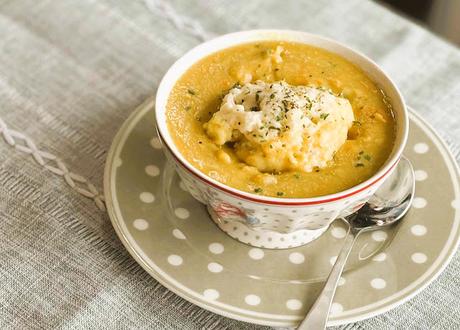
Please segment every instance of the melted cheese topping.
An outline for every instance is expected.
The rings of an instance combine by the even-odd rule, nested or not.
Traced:
[[[348,129],[352,126],[354,118],[352,107],[347,99],[339,97],[324,89],[302,86],[293,86],[283,82],[267,83],[259,81],[232,88],[224,98],[220,108],[204,126],[207,134],[216,144],[234,143],[233,147],[237,156],[247,164],[255,167],[261,172],[279,172],[293,170],[309,172],[326,166],[347,138]]]

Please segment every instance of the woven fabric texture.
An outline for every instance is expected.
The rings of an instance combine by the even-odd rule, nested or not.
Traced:
[[[0,6],[0,117],[12,129],[33,138],[37,149],[59,157],[68,170],[78,174],[101,191],[104,162],[113,137],[122,123],[138,104],[154,93],[162,76],[173,61],[204,38],[237,30],[260,28],[287,28],[318,33],[344,42],[370,56],[389,73],[400,87],[407,101],[431,123],[449,144],[460,161],[460,53],[456,48],[405,19],[372,2],[360,0],[338,1],[278,1],[274,0],[190,1],[41,0],[2,0]],[[222,317],[195,306],[170,292],[148,275],[128,254],[118,239],[105,212],[96,206],[93,199],[82,196],[59,175],[40,165],[30,155],[0,139],[0,329],[98,328],[103,329],[260,329],[265,328]],[[336,329],[460,329],[460,259],[458,253],[438,279],[412,300],[385,314]]]

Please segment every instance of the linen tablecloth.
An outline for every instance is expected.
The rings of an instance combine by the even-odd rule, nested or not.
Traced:
[[[80,328],[235,329],[258,329],[262,327],[228,319],[196,307],[170,292],[148,275],[130,256],[117,238],[106,213],[101,208],[100,196],[105,158],[113,137],[122,123],[138,104],[154,93],[162,76],[175,59],[205,38],[232,31],[259,28],[286,28],[318,33],[346,43],[371,57],[385,69],[400,87],[408,103],[426,118],[448,142],[456,157],[460,161],[460,53],[457,49],[420,27],[372,2],[356,0],[346,1],[278,1],[274,0],[190,1],[139,0],[129,1],[101,0],[48,1],[4,0],[0,2],[0,128],[4,136],[0,143],[0,328]],[[438,279],[412,300],[385,314],[341,328],[346,329],[460,329],[460,261],[458,253]],[[41,160],[31,157],[36,150],[46,151]],[[5,136],[7,130],[16,134]]]

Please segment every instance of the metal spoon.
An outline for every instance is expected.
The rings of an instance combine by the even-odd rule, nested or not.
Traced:
[[[307,315],[303,322],[299,325],[298,330],[310,330],[325,329],[327,322],[330,309],[336,289],[339,280],[348,257],[357,238],[360,233],[377,229],[393,224],[402,218],[410,208],[414,194],[415,188],[415,180],[413,168],[409,160],[402,157],[394,172],[390,176],[363,207],[355,213],[342,219],[349,224],[349,231],[341,250],[322,291]]]

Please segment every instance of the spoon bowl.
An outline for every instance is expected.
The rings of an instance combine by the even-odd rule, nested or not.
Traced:
[[[415,187],[415,176],[413,168],[409,160],[404,157],[402,157],[393,173],[389,177],[363,207],[355,213],[341,219],[349,225],[349,229],[347,237],[328,278],[323,289],[304,320],[299,326],[298,330],[321,329],[325,329],[330,310],[337,286],[339,280],[348,257],[359,234],[366,231],[370,231],[394,224],[403,218],[409,210],[414,197]]]
[[[415,185],[415,178],[413,169],[410,161],[403,156],[392,174],[382,185],[363,207],[355,213],[343,219],[350,225],[350,230],[359,231],[363,230],[368,231],[377,229],[383,226],[390,225],[403,218],[409,209],[414,197]]]

